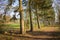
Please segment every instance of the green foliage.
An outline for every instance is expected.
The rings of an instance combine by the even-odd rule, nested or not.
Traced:
[[[34,1],[33,1],[31,6],[33,10],[34,9],[36,11],[37,9],[37,14],[39,17],[40,18],[42,18],[43,19],[45,23],[45,24],[49,24],[45,22],[46,21],[50,22],[49,23],[53,21],[54,19],[54,12],[52,8],[52,1],[50,0],[36,0]],[[35,14],[35,17],[36,15],[35,13],[36,13],[36,12],[33,14]],[[36,20],[36,19],[35,18],[35,20]]]
[[[46,9],[51,8],[51,4],[52,6],[51,1],[47,0],[44,1],[46,2],[42,3],[41,9],[42,8]]]

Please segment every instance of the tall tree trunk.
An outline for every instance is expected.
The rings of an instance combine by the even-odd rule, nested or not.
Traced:
[[[32,0],[29,0],[29,9],[30,21],[30,28],[31,28],[30,30],[32,33],[33,29],[32,18],[31,7],[31,3],[30,5],[31,1]]]
[[[20,16],[20,34],[24,34],[24,18],[23,13],[22,4],[22,0],[19,0],[19,8],[20,12],[19,10]]]
[[[59,24],[60,24],[60,14],[59,14]],[[60,12],[59,12],[60,13]]]
[[[38,28],[40,28],[39,22],[38,11],[37,13],[38,9],[37,11],[38,6],[37,4],[36,8],[36,12],[37,20]]]
[[[26,17],[26,26],[29,27],[29,15],[27,10]]]

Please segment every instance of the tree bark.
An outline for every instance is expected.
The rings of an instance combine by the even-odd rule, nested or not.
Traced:
[[[20,19],[20,34],[24,34],[24,18],[23,13],[22,4],[22,0],[19,0],[19,7]]]
[[[31,7],[30,2],[31,4],[31,0],[29,0],[29,9],[30,21],[30,30],[32,33],[33,29],[32,18]]]
[[[40,28],[39,22],[38,11],[37,13],[38,9],[37,11],[38,5],[36,4],[37,5],[36,8],[36,14],[37,20],[38,28]]]

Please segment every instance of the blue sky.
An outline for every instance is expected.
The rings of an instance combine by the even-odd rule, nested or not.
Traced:
[[[16,2],[13,2],[11,6],[13,6],[8,10],[7,11],[7,15],[10,15],[12,17],[14,15],[14,11],[15,9],[13,8],[19,6],[19,1],[17,0],[13,0]],[[7,0],[0,0],[0,14],[2,14],[6,11],[4,11],[7,6],[9,3],[9,1]],[[26,6],[23,6],[23,9],[26,9]],[[16,12],[16,14],[17,16],[19,12]],[[19,16],[16,17],[19,18]],[[26,1],[24,0],[22,0],[24,1]],[[27,1],[29,0],[26,0]]]
[[[13,14],[14,16],[14,11],[15,9],[13,8],[19,6],[19,1],[17,0],[14,1],[16,2],[13,2],[11,6],[13,6],[8,10],[7,11],[7,15],[10,15],[12,17]],[[4,11],[8,4],[9,4],[8,0],[0,0],[0,14],[2,14],[6,11]],[[19,12],[16,12],[16,16],[18,13]],[[18,15],[17,18],[19,17]]]

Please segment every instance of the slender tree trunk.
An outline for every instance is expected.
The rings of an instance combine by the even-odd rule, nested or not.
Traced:
[[[60,13],[59,15],[59,25],[60,23]]]
[[[22,4],[22,0],[19,0],[19,8],[20,12],[19,10],[20,16],[20,34],[24,34],[24,18],[23,13]]]
[[[26,26],[29,27],[29,15],[27,11],[26,16]]]
[[[33,30],[32,18],[31,7],[30,2],[31,4],[31,0],[29,0],[29,9],[30,21],[30,29],[31,27],[30,31],[32,32]]]
[[[38,28],[40,28],[39,22],[38,11],[37,13],[38,9],[37,11],[38,6],[36,6],[36,12],[37,20]]]

